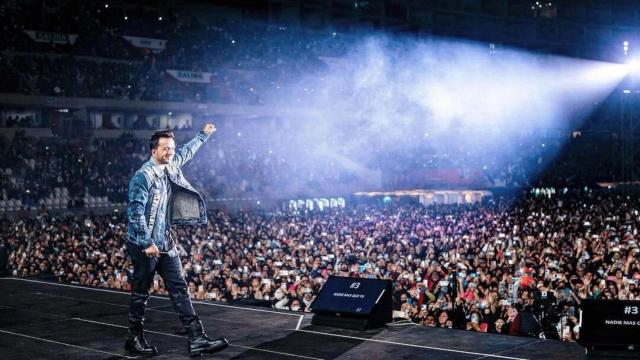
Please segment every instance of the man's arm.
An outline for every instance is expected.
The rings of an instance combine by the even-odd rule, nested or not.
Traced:
[[[195,138],[185,144],[178,149],[175,154],[173,158],[172,162],[175,166],[180,167],[187,163],[195,154],[200,147],[216,130],[215,126],[212,124],[206,124],[203,129],[203,130],[198,133]]]
[[[147,181],[143,173],[138,173],[130,180],[128,194],[128,202],[127,215],[129,224],[133,228],[136,238],[135,243],[143,248],[149,248],[152,244],[151,235],[151,231],[148,226],[145,215],[145,211],[149,195],[149,191]]]

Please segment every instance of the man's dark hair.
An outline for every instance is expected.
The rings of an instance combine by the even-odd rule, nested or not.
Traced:
[[[174,134],[172,131],[168,130],[159,130],[161,131],[156,131],[151,137],[149,141],[149,144],[150,150],[157,148],[160,138],[175,138]]]

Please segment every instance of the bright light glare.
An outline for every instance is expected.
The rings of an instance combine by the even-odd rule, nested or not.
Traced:
[[[380,170],[367,164],[380,163],[379,153],[370,151],[374,146],[392,154],[452,154],[452,138],[460,150],[474,155],[461,161],[460,166],[480,170],[485,163],[489,171],[520,162],[522,149],[517,140],[525,133],[546,152],[556,152],[557,146],[546,146],[543,129],[549,128],[562,130],[580,128],[582,120],[591,113],[594,103],[599,103],[609,95],[629,73],[630,65],[535,54],[501,46],[498,57],[487,52],[487,44],[471,43],[438,38],[414,39],[373,34],[362,38],[344,40],[350,50],[340,58],[328,58],[322,69],[306,72],[288,82],[278,82],[279,90],[265,94],[263,102],[272,109],[290,107],[293,99],[302,116],[311,120],[300,124],[291,117],[291,131],[301,143],[307,144],[309,150],[303,154],[297,149],[277,150],[278,158],[290,156],[300,163],[299,167],[315,174],[326,172],[325,164],[333,163],[335,170],[346,169],[360,179],[380,179],[379,175],[367,175]],[[421,165],[430,160],[439,165],[440,158],[417,155]],[[273,84],[255,83],[256,88],[272,88]],[[275,144],[282,143],[282,137],[275,134],[271,141]],[[336,139],[339,147],[317,139]],[[388,166],[394,166],[398,155],[391,155]],[[251,129],[237,128],[234,132],[250,133]],[[295,181],[291,181],[291,187],[297,186]]]
[[[634,68],[639,69],[640,62],[635,63],[631,62],[627,64],[618,64],[608,63],[590,62],[589,67],[585,67],[583,72],[579,78],[582,81],[594,84],[594,85],[599,84],[601,85],[607,83],[620,81],[625,76],[629,73],[635,71]]]
[[[636,73],[634,74],[640,73],[640,59],[633,59],[628,62],[626,66],[627,68],[627,72],[630,73]]]

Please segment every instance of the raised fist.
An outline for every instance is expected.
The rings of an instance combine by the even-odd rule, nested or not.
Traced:
[[[209,136],[209,135],[213,134],[216,130],[215,126],[212,124],[209,123],[205,124],[202,131],[207,135]]]

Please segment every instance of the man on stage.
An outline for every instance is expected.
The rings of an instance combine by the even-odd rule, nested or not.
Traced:
[[[128,220],[127,239],[127,252],[133,264],[132,289],[129,311],[129,336],[124,347],[131,353],[142,355],[157,355],[157,348],[146,343],[143,332],[144,315],[149,293],[156,270],[163,279],[175,310],[187,331],[189,356],[220,351],[228,346],[227,340],[223,338],[212,340],[204,332],[201,321],[195,313],[188,293],[181,263],[170,229],[171,224],[184,225],[192,225],[203,224],[207,221],[204,201],[200,195],[185,179],[180,168],[193,157],[200,147],[216,130],[213,124],[206,124],[201,132],[193,139],[176,150],[173,133],[169,131],[157,131],[151,137],[149,142],[151,157],[133,176],[129,183],[127,216]]]

